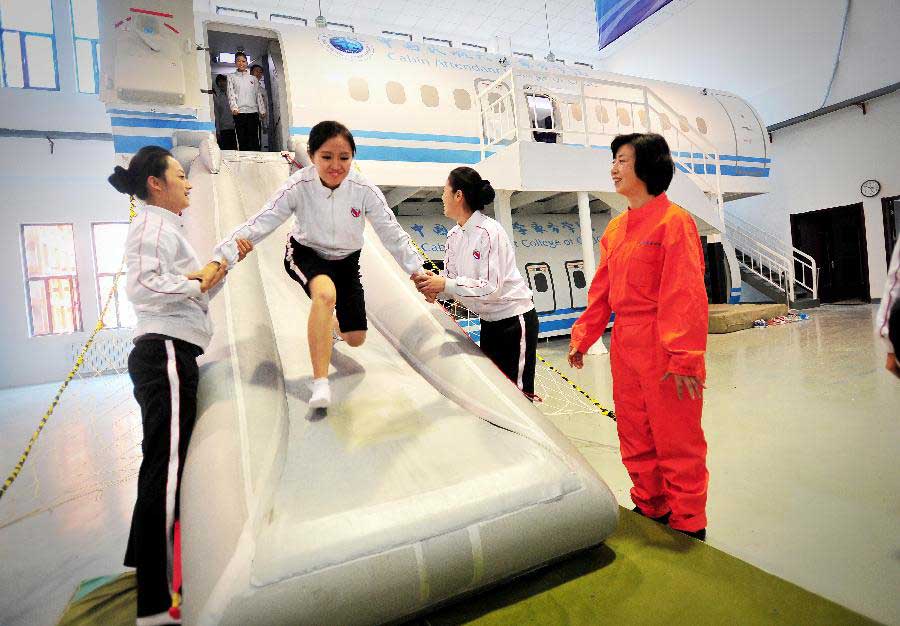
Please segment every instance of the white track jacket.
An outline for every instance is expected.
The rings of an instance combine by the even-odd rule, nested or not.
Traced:
[[[180,215],[153,205],[145,205],[130,225],[126,243],[126,256],[127,268],[126,293],[135,310],[137,322],[134,332],[135,337],[149,333],[160,334],[187,341],[205,350],[211,340],[213,329],[207,312],[210,298],[222,288],[224,281],[206,293],[201,293],[199,280],[188,279],[186,275],[201,269],[202,263],[183,233],[183,221]]]
[[[234,265],[238,255],[236,239],[248,239],[256,244],[293,215],[294,221],[291,235],[295,241],[314,250],[323,258],[333,260],[343,259],[362,248],[365,219],[369,220],[383,244],[409,275],[421,270],[422,260],[411,244],[409,235],[402,229],[388,205],[380,189],[352,170],[337,189],[332,190],[323,185],[315,167],[309,166],[294,172],[262,209],[237,228],[215,248],[213,258],[218,261],[227,260],[230,267]]]
[[[512,243],[500,224],[476,210],[463,226],[457,225],[448,233],[444,262],[446,282],[444,292],[487,321],[497,321],[526,313],[534,307],[532,295],[516,265],[515,252]]]

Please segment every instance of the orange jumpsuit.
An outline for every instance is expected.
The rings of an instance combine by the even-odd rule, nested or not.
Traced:
[[[679,401],[673,377],[660,381],[666,372],[705,379],[704,355],[708,329],[708,303],[704,283],[704,260],[696,225],[688,213],[661,194],[639,209],[631,209],[611,221],[600,241],[600,262],[589,291],[587,308],[572,327],[571,345],[583,353],[603,334],[613,310],[616,315],[612,334],[611,359],[614,398],[622,460],[633,482],[632,500],[647,516],[658,517],[671,512],[669,525],[678,530],[695,531],[706,527],[705,509],[708,483],[706,460],[707,446],[701,426],[702,398],[691,400],[684,389]]]

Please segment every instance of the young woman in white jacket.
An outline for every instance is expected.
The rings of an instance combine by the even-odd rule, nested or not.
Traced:
[[[485,180],[471,167],[459,167],[451,171],[442,195],[445,216],[458,222],[448,234],[443,275],[428,272],[415,280],[419,290],[431,301],[438,297],[454,299],[481,317],[480,348],[514,384],[528,396],[533,397],[539,324],[531,292],[518,269],[513,244],[500,224],[482,213],[483,207],[493,201],[495,193],[489,181]]]
[[[141,413],[143,430],[142,459],[138,481],[138,491],[124,565],[137,568],[137,626],[179,623],[180,567],[174,556],[179,554],[178,494],[182,468],[196,417],[199,372],[196,360],[209,344],[213,330],[207,312],[210,298],[220,289],[226,265],[204,279],[199,273],[202,264],[182,231],[182,211],[188,207],[190,187],[181,166],[164,147],[145,146],[132,158],[128,169],[117,166],[108,181],[120,192],[136,196],[145,203],[129,227],[126,243],[127,277],[125,290],[137,316],[134,343],[127,365]],[[234,261],[240,260],[253,246],[243,240]]]
[[[410,276],[421,272],[422,259],[411,245],[409,236],[399,224],[380,190],[350,168],[357,149],[352,135],[344,125],[334,121],[323,121],[311,128],[308,141],[308,152],[313,164],[294,173],[256,214],[239,226],[216,247],[212,261],[203,270],[203,276],[213,276],[221,263],[232,264],[238,254],[238,239],[245,238],[256,244],[293,215],[294,221],[284,260],[286,272],[300,284],[312,301],[307,327],[308,341],[313,372],[312,392],[309,404],[310,408],[324,408],[331,404],[331,393],[327,376],[333,345],[333,329],[349,346],[357,347],[365,341],[367,326],[363,288],[360,279],[359,260],[366,217],[385,246]],[[335,312],[338,328],[334,328]]]

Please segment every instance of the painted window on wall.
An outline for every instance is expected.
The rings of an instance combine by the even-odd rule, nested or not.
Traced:
[[[59,82],[55,33],[53,25],[53,13],[50,0],[0,0],[0,76],[3,87],[49,90],[59,90]]]
[[[99,32],[97,6],[97,0],[70,0],[71,14],[73,26],[77,84],[78,91],[82,93],[94,94],[98,93],[99,81],[99,63],[98,54]]]
[[[137,322],[133,307],[127,297],[125,286],[125,275],[127,268],[122,264],[129,225],[126,221],[122,223],[93,223],[93,246],[98,298],[98,310],[102,311],[107,299],[111,298],[103,320],[105,328],[133,327]],[[113,292],[113,285],[120,268],[122,271]]]
[[[79,289],[77,275],[73,224],[68,224],[22,225],[22,242],[24,255],[29,327],[31,336],[62,334],[82,330]]]

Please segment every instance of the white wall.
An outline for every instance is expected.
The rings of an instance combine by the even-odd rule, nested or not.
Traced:
[[[756,108],[767,126],[821,107],[831,78],[842,28],[845,0],[759,0],[755,2],[697,0],[688,7],[664,21],[656,28],[639,37],[606,59],[602,68],[610,71],[729,91],[747,100]],[[900,39],[895,35],[900,29],[900,0],[858,0],[852,3],[841,61],[828,103],[834,103],[900,81]]]
[[[857,107],[842,110],[775,132],[774,141],[770,146],[773,168],[771,193],[728,203],[725,210],[790,241],[790,215],[794,214],[863,202],[868,255],[869,275],[872,298],[880,298],[886,277],[886,265],[881,198],[900,195],[900,91],[868,102],[866,115]],[[860,192],[860,184],[867,179],[877,179],[882,185],[882,192],[876,198],[864,198]]]
[[[0,289],[4,295],[0,303],[0,343],[3,347],[0,359],[0,387],[6,387],[62,380],[72,366],[71,347],[84,342],[99,318],[99,312],[92,244],[92,222],[128,221],[128,198],[112,189],[103,176],[112,172],[114,154],[111,141],[57,141],[54,154],[50,155],[48,142],[42,139],[0,139],[0,232]],[[29,337],[21,237],[21,223],[74,223],[77,268],[84,332],[40,337]],[[105,330],[101,333],[127,333],[131,331]]]
[[[74,223],[74,228],[83,328],[89,331],[96,325],[99,314],[91,236],[91,222],[128,220],[127,198],[115,192],[106,181],[115,161],[112,141],[54,139],[53,155],[46,139],[0,137],[0,278],[3,297],[0,303],[0,387],[62,380],[72,366],[71,347],[86,340],[88,332],[42,337],[29,337],[21,238],[21,223]],[[76,82],[69,0],[53,0],[53,8],[60,90],[54,92],[0,87],[1,128],[17,130],[51,130],[86,133],[111,133],[109,118],[97,95],[78,93]],[[104,333],[121,333],[126,331],[105,330]]]

